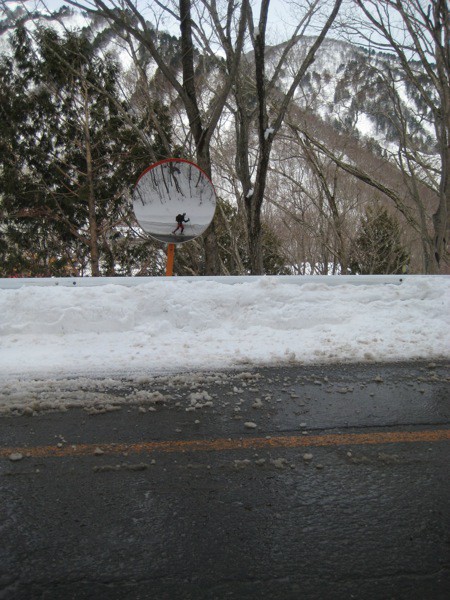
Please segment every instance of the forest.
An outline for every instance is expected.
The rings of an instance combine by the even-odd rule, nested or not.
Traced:
[[[139,176],[149,165],[165,158],[182,158],[196,163],[214,183],[217,199],[214,219],[202,237],[176,247],[175,275],[449,273],[450,83],[449,5],[445,0],[303,0],[295,3],[288,0],[174,0],[139,2],[132,0],[70,0],[55,9],[42,2],[0,0],[2,11],[0,29],[0,277],[139,276],[164,275],[167,247],[141,230],[132,208],[132,193]]]

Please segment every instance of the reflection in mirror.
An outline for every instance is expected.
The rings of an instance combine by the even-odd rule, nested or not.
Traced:
[[[196,164],[180,159],[168,159],[151,166],[141,174],[133,193],[133,208],[138,222],[142,229],[159,241],[170,243],[182,243],[193,239],[203,234],[211,222],[214,215],[216,204],[215,189],[207,176]]]

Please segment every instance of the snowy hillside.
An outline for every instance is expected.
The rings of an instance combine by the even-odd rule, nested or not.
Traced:
[[[397,142],[399,133],[392,105],[393,99],[389,84],[396,78],[395,90],[399,97],[400,105],[416,138],[428,151],[432,151],[435,133],[431,121],[419,120],[416,108],[417,97],[402,81],[398,59],[393,55],[368,50],[346,42],[330,39],[326,39],[318,50],[316,59],[301,83],[296,94],[296,102],[303,108],[313,111],[325,121],[341,130],[359,136],[372,138],[383,147],[392,148],[391,144]],[[282,84],[287,89],[313,41],[311,37],[303,37],[299,41],[283,73]],[[269,73],[273,71],[285,47],[284,43],[269,49],[267,56],[267,62]]]

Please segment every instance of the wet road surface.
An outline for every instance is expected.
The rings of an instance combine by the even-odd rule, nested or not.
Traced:
[[[424,599],[450,598],[450,373],[447,363],[424,363],[272,368],[185,377],[127,381],[99,391],[97,402],[90,402],[88,410],[73,409],[63,412],[36,411],[0,419],[0,599],[223,599]]]

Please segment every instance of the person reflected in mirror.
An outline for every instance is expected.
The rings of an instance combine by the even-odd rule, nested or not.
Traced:
[[[190,219],[186,219],[186,213],[182,213],[184,214],[178,214],[176,217],[177,226],[175,230],[171,233],[175,234],[180,228],[180,234],[183,234],[184,230],[184,223],[186,223],[190,221]]]

